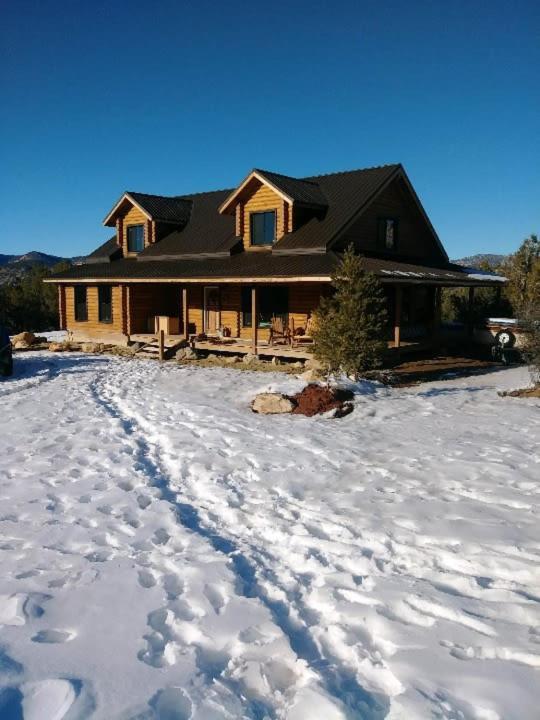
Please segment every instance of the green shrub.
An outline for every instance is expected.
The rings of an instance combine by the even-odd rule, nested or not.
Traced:
[[[326,374],[341,372],[356,378],[364,371],[380,367],[387,345],[385,339],[388,321],[385,296],[381,285],[375,276],[363,269],[362,260],[350,247],[332,277],[333,292],[330,297],[322,298],[314,319],[314,355],[321,364]]]

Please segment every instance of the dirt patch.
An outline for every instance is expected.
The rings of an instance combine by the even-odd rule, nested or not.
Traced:
[[[390,371],[391,379],[389,383],[396,387],[404,387],[431,381],[449,379],[482,373],[501,368],[501,363],[479,358],[448,356],[439,356],[431,358],[421,359],[401,363],[393,367]]]
[[[335,410],[334,417],[341,417],[352,412],[353,406],[351,402],[353,398],[353,393],[349,391],[341,389],[333,389],[325,386],[314,384],[309,384],[302,391],[291,397],[291,400],[296,404],[292,412],[294,414],[302,414],[309,417],[330,411]]]
[[[540,384],[533,387],[519,389],[511,391],[504,391],[499,393],[500,396],[505,397],[535,398],[540,398]]]

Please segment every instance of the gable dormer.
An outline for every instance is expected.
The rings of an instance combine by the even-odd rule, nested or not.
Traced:
[[[121,249],[124,257],[136,257],[147,248],[175,230],[184,228],[189,219],[191,208],[191,200],[179,197],[167,197],[126,191],[104,220],[104,226],[116,227],[116,242]]]
[[[309,218],[326,210],[327,202],[317,183],[255,169],[247,177],[219,208],[220,213],[235,215],[236,236],[242,239],[244,249],[248,251],[259,250],[269,250],[288,233],[292,232]]]

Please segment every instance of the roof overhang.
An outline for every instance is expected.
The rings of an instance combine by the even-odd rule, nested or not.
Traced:
[[[219,284],[239,284],[243,283],[256,284],[272,284],[298,282],[328,282],[332,279],[330,275],[312,276],[300,276],[276,276],[256,277],[236,276],[216,277],[212,276],[208,277],[203,276],[199,277],[145,278],[93,278],[61,279],[47,278],[43,280],[44,283],[63,284],[71,285],[78,284],[150,284],[171,283],[194,284],[206,283]]]
[[[270,188],[285,201],[291,204],[295,201],[262,174],[256,170],[253,170],[244,180],[226,199],[220,206],[218,209],[221,214],[230,214],[232,209],[236,206],[242,193],[253,180],[256,180]]]
[[[144,214],[147,219],[152,220],[152,216],[131,196],[129,192],[125,192],[102,222],[106,226],[114,227],[116,222],[117,215],[125,209],[126,204],[130,204],[140,210]]]

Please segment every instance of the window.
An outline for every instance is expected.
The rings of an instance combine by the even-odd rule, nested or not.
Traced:
[[[274,210],[267,212],[258,212],[250,214],[251,244],[257,246],[273,245],[275,238],[275,234],[276,214]]]
[[[80,322],[86,322],[88,319],[87,296],[87,287],[84,285],[76,285],[74,289],[74,307],[75,321]]]
[[[381,218],[379,221],[379,246],[387,250],[396,250],[397,234],[397,227],[398,223],[397,219],[391,218]]]
[[[144,248],[144,225],[133,225],[127,227],[127,236],[128,252],[141,252]]]
[[[98,287],[98,312],[99,322],[106,323],[112,323],[112,286],[104,285]]]
[[[288,287],[284,286],[263,286],[258,289],[258,327],[263,328],[270,327],[272,317],[281,317],[286,323],[288,319]],[[242,287],[242,323],[243,327],[252,327],[251,287]]]

